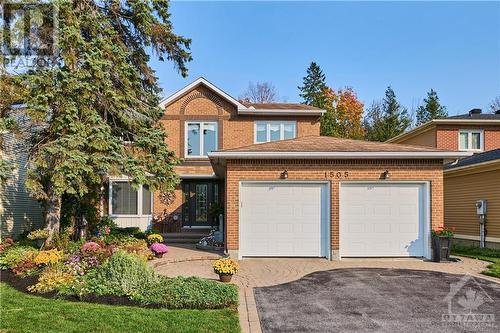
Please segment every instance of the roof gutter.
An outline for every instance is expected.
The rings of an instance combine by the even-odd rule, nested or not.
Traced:
[[[238,114],[243,115],[258,115],[273,116],[277,115],[282,116],[280,115],[302,116],[322,116],[327,110],[307,110],[285,109],[256,109],[250,108],[242,109],[238,109]]]
[[[231,159],[262,159],[271,158],[294,159],[308,159],[312,158],[317,159],[391,159],[397,158],[412,159],[430,158],[441,159],[452,159],[468,157],[472,155],[472,152],[456,152],[452,151],[448,152],[247,152],[225,151],[220,151],[218,152],[213,152],[208,154],[210,158]]]

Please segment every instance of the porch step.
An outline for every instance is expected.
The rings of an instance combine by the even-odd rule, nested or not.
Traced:
[[[173,243],[188,243],[193,244],[197,243],[203,238],[209,235],[206,233],[182,232],[184,233],[166,233],[161,235],[165,238],[164,239],[166,244]]]

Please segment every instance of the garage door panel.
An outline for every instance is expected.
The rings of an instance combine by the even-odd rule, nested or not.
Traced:
[[[423,256],[423,209],[421,200],[423,188],[422,184],[368,184],[358,183],[356,184],[342,184],[340,191],[340,247],[342,256]]]
[[[279,184],[263,183],[242,183],[241,190],[241,198],[242,202],[240,226],[240,250],[243,256],[321,256],[321,238],[322,214],[323,197],[327,193],[324,184],[288,183]]]

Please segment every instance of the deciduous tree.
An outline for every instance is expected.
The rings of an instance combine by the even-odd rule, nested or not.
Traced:
[[[253,82],[249,82],[249,85],[247,89],[240,97],[240,99],[245,100],[249,102],[256,103],[269,103],[276,102],[277,98],[277,94],[275,86],[269,82],[257,82],[255,85]]]
[[[489,106],[489,110],[491,113],[495,113],[495,112],[500,110],[500,96],[496,96],[491,102]]]
[[[363,137],[364,131],[362,125],[363,107],[364,107],[363,103],[359,101],[355,93],[351,88],[347,88],[336,91],[330,88],[325,88],[323,93],[325,97],[325,106],[326,112],[321,121],[321,135],[343,138],[359,139]]]

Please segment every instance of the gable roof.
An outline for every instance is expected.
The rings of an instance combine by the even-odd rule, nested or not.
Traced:
[[[161,100],[159,104],[159,108],[164,108],[169,104],[181,97],[201,84],[205,86],[237,107],[238,114],[245,115],[297,115],[320,116],[327,111],[303,104],[293,103],[249,103],[241,102],[231,96],[204,78],[200,77],[175,93]]]
[[[365,159],[370,158],[455,158],[470,156],[471,152],[458,152],[419,146],[373,142],[358,140],[345,139],[323,136],[305,136],[299,138],[251,145],[247,146],[213,152],[208,155],[212,158],[325,158],[340,158],[344,159],[355,158]]]
[[[450,170],[454,169],[467,167],[485,163],[497,161],[500,162],[500,148],[482,153],[477,153],[469,157],[460,160],[455,163],[450,163],[444,166],[445,170]]]
[[[173,94],[161,100],[159,104],[159,108],[166,108],[164,107],[193,89],[199,85],[203,84],[204,85],[225,99],[239,108],[246,108],[246,106],[241,103],[225,92],[213,84],[203,77],[199,77],[199,78]]]

